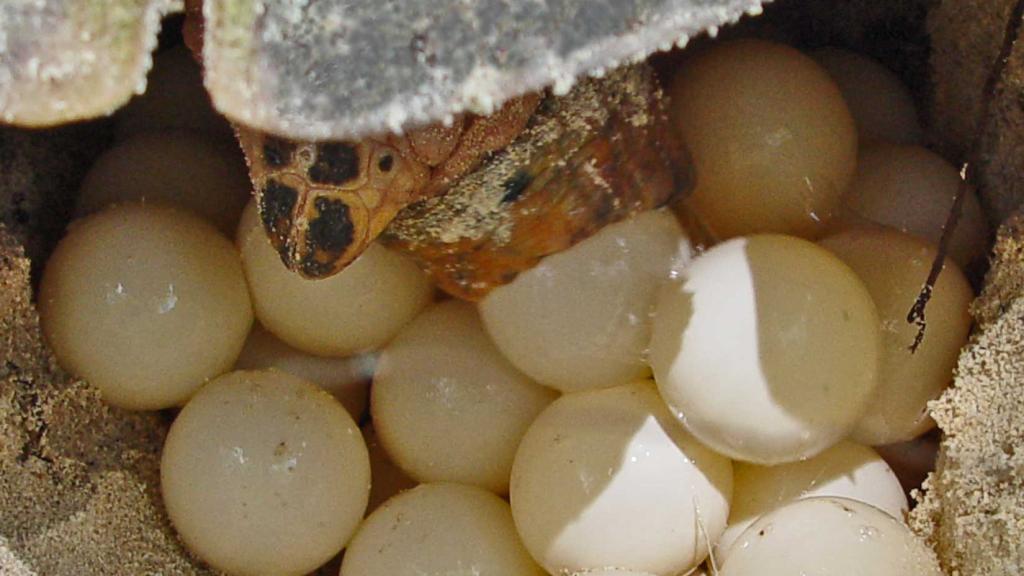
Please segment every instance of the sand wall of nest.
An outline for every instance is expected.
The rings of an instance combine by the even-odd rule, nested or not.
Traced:
[[[936,548],[948,574],[1014,575],[1024,571],[1024,215],[1015,216],[1024,198],[1024,43],[1019,41],[1024,0],[925,0],[836,2],[781,0],[762,19],[741,24],[739,31],[783,38],[808,47],[829,44],[852,47],[878,57],[905,76],[926,107],[933,143],[953,161],[970,161],[991,220],[1002,225],[983,293],[972,308],[978,324],[975,335],[961,357],[955,386],[934,406],[934,416],[945,433],[938,470],[926,484],[910,522]],[[0,575],[131,574],[198,575],[210,572],[186,556],[162,512],[158,489],[158,456],[168,422],[161,415],[130,413],[107,407],[89,386],[62,373],[43,343],[32,299],[33,272],[43,260],[66,221],[78,180],[106,142],[103,122],[39,132],[0,128],[0,295]]]

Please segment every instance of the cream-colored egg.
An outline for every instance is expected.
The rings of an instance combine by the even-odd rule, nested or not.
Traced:
[[[855,500],[830,497],[819,497],[798,500],[763,516],[742,534],[719,572],[720,576],[790,576],[802,574],[827,574],[831,576],[941,576],[942,572],[932,551],[902,523],[879,509]]]
[[[133,99],[115,115],[115,136],[120,141],[142,133],[169,130],[186,130],[195,132],[227,145],[233,142],[234,136],[229,123],[213,108],[211,100],[204,87],[200,68],[190,51],[184,46],[177,46],[157,53],[153,60],[153,67],[147,76],[147,83],[145,93]]]
[[[77,216],[91,214],[111,204],[134,201],[175,205],[191,210],[211,222],[226,234],[234,234],[240,215],[250,196],[251,187],[241,150],[211,144],[198,135],[186,132],[157,132],[137,135],[118,144],[103,154],[95,163],[83,181],[76,209]]]
[[[854,228],[822,240],[821,245],[834,253],[858,274],[873,297],[881,318],[883,352],[879,375],[879,388],[853,435],[854,440],[871,445],[888,444],[912,439],[935,425],[927,413],[927,403],[936,398],[951,382],[960,350],[966,343],[971,323],[968,309],[974,295],[971,287],[955,263],[947,261],[939,277],[926,309],[927,330],[916,352],[909,350],[918,332],[917,326],[907,322],[907,315],[921,291],[936,255],[936,249],[924,241],[891,229],[875,228]]]
[[[899,77],[880,63],[868,57],[848,50],[829,47],[811,53],[812,57],[827,70],[839,87],[858,128],[858,136],[861,146],[881,141],[903,144],[919,144],[923,139],[923,133],[912,96]]]
[[[785,236],[765,235],[729,240],[705,252],[686,269],[682,282],[664,287],[657,302],[651,345],[651,363],[658,386],[673,414],[703,443],[732,458],[763,464],[775,464],[809,458],[843,439],[860,420],[876,388],[880,351],[879,317],[868,291],[851,269],[829,252],[805,240]]]
[[[862,151],[856,175],[844,199],[844,209],[853,215],[924,238],[937,246],[959,187],[964,185],[956,168],[936,154],[922,147],[878,144]],[[961,214],[949,246],[949,255],[959,266],[964,267],[984,258],[988,250],[990,231],[985,216],[972,186],[965,191]]]
[[[43,330],[62,367],[98,387],[108,402],[129,409],[161,409],[181,404],[205,381],[231,369],[252,325],[253,315],[238,253],[228,240],[212,226],[191,213],[179,209],[149,205],[128,204],[113,207],[73,223],[48,262],[41,282],[38,302]]]
[[[288,270],[272,247],[257,218],[249,212],[243,220],[249,228],[239,232],[243,262],[257,318],[264,327],[286,343],[308,353],[326,356],[348,356],[380,347],[388,341],[431,300],[432,289],[426,277],[411,260],[373,243],[365,252],[340,273],[325,279],[307,280]]]
[[[417,485],[416,481],[408,477],[392,460],[379,440],[374,425],[370,423],[363,427],[363,435],[368,448],[371,471],[371,488],[367,512],[371,513],[375,510],[384,502],[396,495]]]
[[[516,526],[530,552],[552,575],[611,566],[656,574],[681,574],[703,561],[711,543],[718,539],[725,526],[732,489],[732,463],[697,442],[670,416],[652,382],[640,382],[611,388],[568,394],[555,401],[535,420],[520,444],[512,470],[511,503]]]
[[[235,368],[248,370],[274,368],[312,382],[333,395],[344,405],[354,419],[359,421],[368,408],[369,400],[369,386],[375,369],[376,354],[364,354],[343,358],[325,357],[308,354],[291,347],[260,326],[256,326],[250,334],[235,364]]]
[[[644,355],[650,336],[650,311],[657,288],[688,260],[692,249],[671,212],[660,210],[641,214],[630,220],[608,226],[592,237],[561,253],[547,257],[532,269],[519,275],[512,283],[495,289],[480,304],[481,315],[498,348],[522,371],[541,383],[566,392],[620,385],[650,374]]]
[[[647,572],[637,572],[633,570],[622,570],[615,568],[602,568],[604,569],[592,570],[586,570],[582,572],[573,572],[571,576],[655,576]],[[692,572],[686,576],[700,576],[693,572]]]
[[[422,485],[391,498],[367,518],[350,544],[342,563],[341,576],[444,576],[460,574],[479,576],[541,576],[545,573],[532,560],[516,534],[508,504],[492,493],[480,488],[456,484],[438,483]]]
[[[855,123],[839,89],[826,70],[809,57],[788,46],[761,40],[747,39],[716,43],[689,56],[675,73],[670,85],[671,115],[692,156],[697,183],[688,204],[711,233],[722,239],[759,232],[774,232],[813,238],[823,233],[825,223],[836,212],[856,166],[858,142]]]
[[[369,456],[358,427],[339,402],[313,384],[276,370],[231,372],[207,384],[182,410],[168,432],[161,463],[161,488],[168,515],[187,547],[210,565],[233,576],[266,575],[302,575],[316,568],[339,552],[357,528],[367,504],[370,480]]]
[[[372,418],[381,441],[396,463],[412,477],[422,482],[446,481],[480,486],[500,494],[507,493],[511,467],[519,441],[532,421],[558,394],[535,383],[509,363],[492,344],[473,305],[465,302],[450,300],[431,306],[409,324],[382,350],[372,389]]]
[[[898,479],[887,463],[871,448],[850,442],[842,442],[808,460],[768,467],[740,462],[734,464],[734,491],[727,529],[716,544],[716,556],[719,563],[726,559],[730,547],[745,530],[761,516],[798,498],[821,496],[833,496],[849,498],[870,504],[901,520],[908,509],[907,499]]]

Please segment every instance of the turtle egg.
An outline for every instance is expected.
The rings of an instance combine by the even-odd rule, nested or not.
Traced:
[[[368,449],[372,480],[367,511],[372,512],[378,508],[383,502],[400,493],[417,485],[416,481],[408,477],[393,461],[380,442],[372,422],[363,427],[363,433]]]
[[[689,259],[691,247],[673,215],[667,210],[644,212],[632,219],[611,225],[566,251],[547,257],[531,270],[522,273],[511,283],[493,290],[479,305],[484,324],[498,348],[521,370],[539,382],[565,392],[619,385],[650,374],[643,354],[650,337],[650,312],[656,290],[683,263]]]
[[[898,479],[886,462],[871,448],[850,442],[842,442],[808,460],[768,467],[740,462],[734,464],[734,489],[727,529],[716,545],[716,558],[720,563],[726,559],[731,545],[745,530],[761,516],[796,499],[817,496],[836,496],[850,498],[870,504],[901,520],[908,509],[907,499]]]
[[[187,547],[210,565],[231,575],[302,575],[314,569],[336,555],[353,534],[366,509],[370,478],[368,454],[357,425],[338,401],[313,384],[276,370],[231,372],[212,381],[194,396],[171,425],[163,451],[161,465],[161,488],[168,515]]]
[[[809,55],[825,68],[838,85],[857,125],[859,142],[863,145],[880,141],[904,144],[918,144],[924,139],[914,101],[908,89],[896,75],[881,64],[870,58],[848,50],[830,47],[818,50]]]
[[[945,224],[960,186],[965,186],[957,170],[940,156],[922,147],[885,144],[880,144],[863,149],[855,177],[844,199],[844,209],[855,216],[918,236],[938,245]],[[984,258],[988,249],[989,229],[980,204],[973,188],[966,189],[961,214],[949,244],[949,255],[960,267],[966,267],[973,262]]]
[[[239,237],[243,262],[257,318],[265,328],[290,345],[308,353],[326,356],[346,356],[378,348],[389,340],[431,300],[432,289],[426,277],[412,261],[375,243],[340,273],[325,279],[308,280],[287,269],[270,243],[253,209],[248,209],[240,224]]]
[[[200,67],[187,47],[181,45],[159,52],[153,56],[153,67],[147,77],[146,92],[134,98],[116,114],[114,123],[115,137],[120,141],[142,133],[169,130],[185,130],[200,134],[207,138],[238,148],[229,123],[217,113],[204,86]]]
[[[99,158],[84,179],[76,208],[77,216],[90,214],[108,205],[128,201],[168,204],[186,208],[205,218],[227,234],[233,234],[242,211],[250,195],[251,186],[240,150],[213,145],[197,135],[185,132],[143,133],[116,145]]]
[[[910,349],[918,332],[918,326],[907,322],[907,315],[922,289],[936,255],[936,249],[924,241],[894,230],[879,228],[854,228],[826,238],[820,244],[838,256],[858,274],[873,297],[881,318],[883,352],[879,375],[879,388],[853,435],[857,441],[872,445],[889,444],[914,438],[935,425],[927,413],[927,403],[937,397],[951,381],[960,350],[966,342],[971,322],[968,308],[973,298],[972,288],[954,262],[946,261],[926,308],[927,327],[919,347],[913,353]]]
[[[512,470],[510,497],[514,521],[528,550],[553,575],[610,567],[655,574],[680,574],[696,566],[706,558],[710,544],[717,540],[725,526],[732,489],[731,462],[700,444],[672,418],[651,382],[640,382],[611,388],[566,394],[551,404],[532,424],[519,446]]]
[[[544,572],[532,560],[517,535],[507,503],[492,493],[480,488],[456,484],[438,483],[422,485],[393,497],[366,518],[347,550],[341,568],[341,576],[409,576],[471,574],[477,576],[543,576]]]
[[[827,220],[839,209],[840,199],[855,171],[858,143],[855,123],[835,81],[811,58],[790,47],[761,40],[746,39],[718,43],[690,56],[675,73],[670,88],[672,118],[692,155],[697,184],[688,202],[710,233],[722,239],[758,232],[775,232],[807,237],[820,235]]]
[[[622,570],[615,568],[603,568],[596,570],[585,570],[582,572],[573,572],[571,576],[655,576],[647,572],[637,572],[633,570]],[[687,576],[698,576],[696,573],[690,572]]]
[[[374,354],[361,354],[344,358],[323,357],[304,353],[283,342],[258,325],[250,334],[235,364],[235,368],[248,370],[274,368],[310,381],[335,396],[346,408],[352,417],[358,421],[367,410],[369,397],[369,385],[373,375],[376,358]]]
[[[649,573],[612,568],[608,569],[601,569],[581,571],[572,573],[572,576],[656,576]],[[696,573],[692,572],[687,575],[690,576],[698,576]]]
[[[855,500],[831,497],[815,497],[796,501],[763,516],[746,530],[732,548],[718,574],[722,576],[790,576],[798,574],[828,574],[832,576],[941,576],[942,572],[932,551],[902,523],[886,513],[872,506]]]
[[[869,292],[851,269],[829,252],[805,240],[785,236],[765,235],[729,240],[700,255],[686,270],[681,282],[664,287],[657,301],[651,345],[651,363],[658,386],[673,414],[700,440],[718,452],[736,459],[768,465],[809,458],[843,439],[861,418],[876,387],[880,350],[879,318]]]
[[[132,409],[159,409],[181,404],[206,380],[231,370],[252,324],[253,315],[238,253],[229,241],[213,227],[191,213],[176,208],[125,203],[73,223],[47,263],[40,287],[39,304],[42,328],[58,360],[70,372],[94,384],[111,404]]]
[[[432,306],[410,323],[383,349],[372,387],[372,416],[379,438],[397,464],[411,476],[422,482],[446,481],[477,485],[501,494],[507,493],[511,465],[520,439],[537,414],[556,398],[556,393],[535,383],[509,363],[493,345],[484,330],[475,307],[468,303],[450,300]]]

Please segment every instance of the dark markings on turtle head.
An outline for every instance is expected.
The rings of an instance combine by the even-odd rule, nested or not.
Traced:
[[[359,172],[359,159],[357,150],[351,145],[340,142],[325,142],[316,145],[316,156],[315,160],[308,170],[308,176],[314,183],[329,185],[341,185],[357,177]]]
[[[310,220],[305,242],[305,252],[302,262],[303,273],[310,277],[321,277],[329,275],[335,271],[335,262],[342,257],[354,239],[354,228],[348,206],[341,200],[321,196],[315,199],[314,204],[317,214],[314,218]]]
[[[277,228],[290,226],[293,219],[293,212],[298,200],[298,191],[294,188],[284,184],[272,178],[267,180],[258,204],[261,220],[266,231],[272,235],[278,232]]]
[[[293,142],[272,136],[266,136],[263,145],[263,155],[266,163],[269,167],[278,168],[286,166],[291,163],[296,146]]]
[[[260,195],[258,206],[261,222],[272,244],[286,266],[291,268],[292,262],[288,242],[292,224],[294,220],[294,209],[298,200],[298,191],[294,188],[271,178],[267,182]]]
[[[505,193],[501,200],[502,203],[510,203],[519,199],[529,186],[533,179],[529,173],[523,170],[518,170],[515,174],[503,183],[503,187]]]
[[[323,261],[317,258],[312,253],[304,257],[301,263],[301,273],[305,278],[316,279],[326,278],[332,275],[334,271],[333,261]]]

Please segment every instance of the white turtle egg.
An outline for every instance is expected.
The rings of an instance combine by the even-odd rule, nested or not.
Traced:
[[[710,44],[703,49],[689,50],[666,89],[671,97],[670,116],[693,159],[695,185],[686,202],[699,217],[701,224],[717,238],[725,239],[753,233],[781,233],[810,238],[821,235],[828,220],[836,212],[856,166],[858,144],[856,124],[838,86],[825,69],[808,56],[789,46],[758,39],[740,39]]]
[[[530,557],[517,535],[507,503],[497,496],[481,488],[449,483],[424,484],[393,497],[366,518],[347,549],[340,572],[341,576],[437,576],[462,574],[478,576],[543,576],[544,572]]]
[[[870,504],[901,520],[908,509],[907,498],[897,477],[887,463],[871,448],[850,442],[842,442],[808,460],[767,467],[741,462],[734,463],[734,491],[727,529],[716,544],[716,558],[720,563],[726,559],[730,547],[745,529],[763,515],[798,498],[820,496],[834,496],[850,498]]]
[[[386,343],[431,300],[432,288],[426,277],[412,261],[375,243],[341,272],[327,278],[312,280],[303,278],[287,269],[272,246],[253,210],[247,210],[242,222],[248,229],[239,231],[238,240],[257,318],[264,327],[289,345],[308,353],[325,356],[347,356],[375,349]]]
[[[725,527],[732,487],[732,463],[696,441],[671,417],[652,382],[643,381],[611,388],[567,394],[555,401],[534,421],[521,442],[513,465],[510,498],[517,529],[534,558],[553,575],[611,567],[662,575],[683,573],[701,563]]]
[[[918,325],[907,322],[908,313],[915,302],[930,272],[937,250],[927,242],[895,230],[882,228],[853,228],[823,239],[820,244],[838,256],[860,276],[876,303],[881,319],[883,351],[879,375],[879,387],[852,436],[858,442],[873,445],[889,444],[913,439],[935,425],[927,410],[928,402],[938,397],[951,382],[961,348],[966,344],[971,322],[969,306],[974,297],[972,288],[956,264],[947,260],[939,276],[926,309],[927,326],[917,351],[909,350],[918,334]]]
[[[965,186],[956,168],[940,156],[920,146],[902,146],[887,144],[878,144],[862,150],[856,174],[843,200],[844,209],[849,215],[894,228],[922,238],[937,246],[959,187]],[[963,269],[984,258],[989,247],[990,230],[973,186],[966,189],[961,213],[949,245],[949,256]]]
[[[827,574],[831,576],[941,576],[942,572],[932,551],[900,521],[873,506],[854,500],[832,497],[815,497],[795,501],[763,516],[743,533],[734,545],[719,572],[719,576],[790,576],[802,574]]]
[[[422,482],[446,481],[477,485],[501,494],[507,494],[510,470],[519,441],[532,421],[558,394],[541,386],[515,368],[492,344],[473,304],[451,300],[431,306],[410,323],[382,350],[372,389],[372,416],[379,438],[396,463],[412,477]]]
[[[650,336],[650,314],[656,289],[671,276],[673,270],[689,259],[691,247],[671,212],[659,210],[640,214],[629,220],[607,226],[595,235],[564,251],[547,257],[532,269],[522,273],[510,284],[496,288],[479,304],[484,323],[497,346],[514,365],[538,382],[565,392],[619,385],[650,374],[644,355]]]
[[[811,457],[846,437],[862,416],[876,388],[880,350],[879,318],[870,294],[852,270],[827,251],[807,241],[787,236],[764,235],[729,240],[700,255],[687,269],[681,282],[664,287],[657,302],[651,346],[651,363],[660,392],[674,414],[702,443],[731,458],[762,464],[777,464]]]
[[[128,409],[161,409],[181,404],[206,381],[231,369],[252,326],[253,314],[239,256],[233,244],[212,226],[190,212],[166,206],[122,204],[74,222],[49,259],[42,278],[38,301],[42,329],[63,368],[95,385],[109,403]]]
[[[235,368],[248,370],[274,368],[314,383],[337,398],[357,422],[367,410],[369,402],[369,388],[376,362],[376,356],[370,353],[341,358],[316,356],[298,350],[288,345],[260,326],[256,326],[250,334],[235,364]]]
[[[76,217],[91,214],[111,204],[134,201],[174,205],[191,210],[216,226],[225,234],[234,234],[240,215],[250,196],[251,185],[241,151],[211,144],[198,135],[186,132],[143,133],[121,142],[100,156],[83,180],[76,208]]]
[[[880,63],[866,56],[847,50],[831,47],[818,50],[810,54],[829,74],[837,84],[857,126],[860,146],[881,141],[904,144],[919,144],[923,139],[923,133],[912,96],[907,88],[895,74]]]
[[[325,563],[342,549],[362,519],[369,493],[370,471],[367,450],[356,424],[339,402],[311,383],[276,370],[231,372],[208,383],[182,410],[170,428],[161,459],[161,490],[170,520],[189,549],[213,567],[233,575],[303,575]]]
[[[573,572],[571,576],[655,576],[647,572],[637,572],[633,570],[622,570],[615,568],[600,568],[596,570],[585,570],[582,572]],[[686,576],[701,576],[695,572],[691,572]]]

